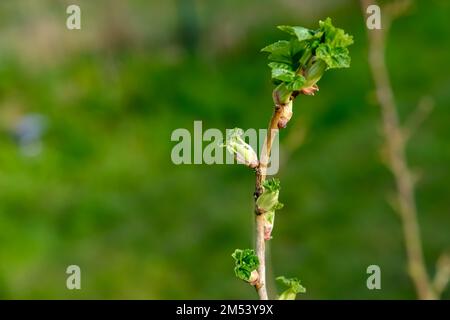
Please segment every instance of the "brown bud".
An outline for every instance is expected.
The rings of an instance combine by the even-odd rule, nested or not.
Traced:
[[[281,108],[281,114],[278,121],[277,125],[279,129],[285,128],[287,125],[293,114],[292,107],[292,100],[285,105],[284,104]]]
[[[315,84],[307,88],[302,89],[301,92],[302,93],[305,95],[314,95],[315,93],[315,92],[319,91],[319,87]]]

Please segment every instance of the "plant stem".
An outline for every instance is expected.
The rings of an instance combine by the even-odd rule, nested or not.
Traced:
[[[407,254],[409,274],[415,286],[418,298],[421,299],[436,299],[436,295],[433,289],[425,266],[419,225],[417,217],[417,209],[415,201],[413,174],[407,163],[405,151],[407,141],[400,123],[392,87],[390,83],[388,72],[385,60],[385,37],[389,27],[388,19],[383,22],[383,30],[368,30],[369,48],[369,63],[375,84],[377,99],[381,108],[383,131],[386,146],[388,166],[394,177],[396,185],[398,206],[397,210],[400,216],[402,224],[405,245]],[[361,0],[363,12],[369,5],[374,3],[373,1]]]
[[[256,179],[254,196],[256,201],[263,191],[263,184],[266,178],[267,167],[269,162],[273,141],[278,131],[278,124],[282,111],[287,106],[283,105],[276,105],[268,127],[268,129],[262,149],[260,157],[260,163],[256,170]],[[264,228],[265,220],[264,214],[259,213],[255,203],[255,210],[256,218],[255,216],[256,228],[256,253],[260,263],[258,268],[259,280],[255,287],[261,300],[268,300],[266,281],[265,262],[266,258],[265,249]],[[288,102],[292,104],[292,101]]]
[[[260,215],[256,215],[256,253],[260,263],[258,269],[259,278],[258,282],[255,287],[259,296],[260,300],[268,300],[268,297],[266,285],[265,264],[265,250],[264,227],[264,217],[261,213]]]

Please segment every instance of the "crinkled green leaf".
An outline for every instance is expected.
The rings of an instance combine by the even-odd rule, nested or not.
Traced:
[[[235,128],[228,131],[226,141],[219,146],[226,147],[227,151],[234,155],[238,162],[246,165],[254,169],[259,163],[257,155],[253,148],[249,144],[245,142],[243,138],[244,132],[241,128]]]
[[[265,180],[263,184],[264,189],[271,192],[275,191],[279,191],[280,189],[280,180],[276,178],[272,178],[272,179]]]
[[[298,41],[301,41],[308,40],[314,37],[314,31],[308,29],[303,27],[297,26],[291,26],[281,25],[283,26],[278,26],[277,28],[294,36],[296,36]]]
[[[302,87],[306,80],[305,80],[304,76],[297,74],[291,69],[293,69],[291,65],[284,63],[276,62],[272,62],[268,64],[272,71],[272,79],[280,82],[284,83],[286,87],[289,92],[293,91],[298,90]]]
[[[256,202],[257,206],[263,213],[280,209],[283,207],[283,204],[278,201],[279,195],[280,185],[280,181],[275,178],[267,180],[263,183],[264,191],[258,198]]]
[[[295,39],[291,39],[290,41],[285,40],[281,40],[274,43],[265,47],[260,51],[271,53],[268,57],[269,61],[281,63],[288,65],[291,71],[296,71],[298,66],[298,62],[305,48],[305,44]]]
[[[300,280],[296,278],[286,278],[283,276],[281,276],[276,278],[277,281],[279,281],[289,288],[283,292],[279,297],[279,300],[295,300],[297,294],[300,293],[304,293],[306,292],[306,288],[305,288],[300,284]]]
[[[353,37],[345,33],[343,29],[337,28],[333,26],[330,18],[328,18],[324,21],[319,21],[320,29],[319,29],[324,35],[324,42],[319,45],[316,50],[316,56],[326,62],[329,68],[346,68],[350,66],[350,60],[349,50],[346,48],[353,43]]]
[[[290,65],[292,64],[292,58],[291,54],[292,50],[290,41],[282,40],[274,43],[265,47],[261,51],[270,53],[269,58],[270,62],[271,61],[283,63]]]
[[[242,280],[249,282],[252,271],[256,270],[259,265],[259,261],[254,250],[250,249],[236,249],[232,256],[235,261],[235,266],[234,270],[237,277]]]
[[[344,30],[333,26],[331,18],[328,18],[323,21],[319,21],[319,32],[323,32],[325,36],[325,43],[326,43],[333,47],[346,47],[353,44],[353,37],[347,34],[346,34]]]
[[[280,276],[276,278],[276,280],[281,282],[282,284],[286,286],[290,289],[294,291],[296,293],[302,293],[306,292],[306,289],[300,284],[300,280],[297,279],[299,278],[287,278],[283,276]]]
[[[285,63],[275,62],[271,62],[267,65],[272,69],[272,79],[275,84],[279,84],[284,83],[285,80],[282,80],[282,79],[289,79],[284,77],[284,75],[286,74],[290,74],[289,75],[288,77],[295,76],[295,73],[293,69],[292,65]],[[281,79],[280,80],[279,75],[283,76],[283,78]]]
[[[292,71],[295,71],[293,70],[292,70],[292,66],[290,64],[275,62],[271,62],[267,65],[272,69],[282,69]]]
[[[333,48],[328,44],[322,44],[317,48],[316,53],[317,57],[325,61],[329,68],[348,68],[350,65],[350,61],[349,50],[344,47],[337,47]]]
[[[274,52],[283,52],[287,54],[291,53],[290,52],[290,42],[286,40],[281,40],[267,46],[260,50],[263,52],[273,53]]]
[[[292,71],[287,69],[277,68],[273,68],[272,71],[272,78],[286,82],[293,82],[296,77],[295,72]]]
[[[291,91],[296,91],[301,89],[306,81],[306,79],[301,75],[295,75],[293,79],[290,82],[286,83],[286,87]]]
[[[326,69],[337,68],[346,68],[350,66],[350,56],[347,47],[353,43],[353,38],[341,29],[333,26],[331,19],[328,18],[319,22],[319,28],[316,30],[310,30],[306,28],[298,26],[278,26],[279,29],[293,36],[290,40],[281,40],[266,47],[261,51],[270,52],[269,58],[273,81],[277,86],[275,90],[278,104],[289,100],[293,92],[308,88],[316,84],[322,76]],[[316,61],[322,61],[322,64],[318,63]],[[324,68],[319,67],[323,64]]]

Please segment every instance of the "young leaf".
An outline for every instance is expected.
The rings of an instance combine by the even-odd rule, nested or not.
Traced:
[[[337,28],[333,26],[331,18],[328,18],[323,21],[319,21],[319,32],[323,32],[325,36],[325,43],[326,43],[333,47],[347,47],[353,44],[353,37],[345,33],[344,29]]]
[[[280,40],[261,49],[262,52],[274,53],[275,52],[284,52],[285,54],[289,54],[290,52],[290,42],[285,40]]]
[[[316,30],[310,30],[306,28],[297,26],[278,26],[279,29],[293,36],[290,41],[284,40],[279,41],[264,48],[262,51],[271,53],[268,58],[272,62],[268,65],[272,70],[272,80],[277,86],[274,90],[274,102],[278,105],[285,105],[291,100],[294,92],[298,92],[308,95],[313,95],[318,89],[316,84],[320,79],[325,71],[332,68],[346,68],[350,66],[350,56],[347,47],[353,43],[353,38],[341,29],[333,26],[331,19],[329,18],[319,22],[319,28]]]
[[[342,47],[337,47],[333,48],[328,44],[322,44],[317,48],[316,53],[317,57],[321,59],[326,62],[328,68],[347,68],[350,66],[350,62],[349,49]]]
[[[280,191],[280,180],[276,178],[272,178],[274,179],[269,179],[264,181],[263,185],[264,189],[270,192]]]
[[[280,185],[280,181],[274,177],[273,179],[267,180],[263,183],[264,191],[257,199],[256,204],[261,213],[272,211],[282,208],[283,204],[279,203],[278,199],[279,195]]]
[[[264,191],[258,198],[256,202],[257,209],[260,213],[264,215],[264,236],[265,240],[270,240],[274,224],[275,215],[275,211],[281,209],[284,205],[278,201],[280,186],[280,181],[274,178],[274,179],[267,180],[263,183]]]
[[[273,68],[272,71],[272,78],[286,82],[293,82],[296,77],[295,73],[292,71],[285,68]]]
[[[271,191],[264,191],[258,198],[256,202],[257,207],[260,213],[264,213],[266,212],[275,210],[275,208],[279,208],[281,204],[278,201],[279,191],[269,192]]]
[[[259,265],[259,261],[254,250],[250,249],[236,249],[232,256],[235,261],[235,267],[234,269],[236,277],[247,282],[253,283],[258,280],[258,275],[256,270]]]
[[[280,63],[284,63],[290,65],[292,64],[291,49],[291,41],[281,40],[265,47],[261,51],[270,53],[269,58],[270,61],[278,62]]]
[[[301,285],[299,280],[296,278],[290,278],[290,279],[283,277],[285,276],[281,276],[276,278],[277,281],[279,281],[289,288],[283,292],[279,297],[279,300],[295,300],[297,294],[300,293],[305,293],[306,289]]]
[[[267,65],[273,70],[274,69],[279,69],[291,71],[293,72],[292,67],[291,65],[285,63],[275,62],[271,62]]]
[[[286,87],[291,91],[296,91],[301,89],[306,81],[306,79],[301,75],[296,75],[289,81],[291,82],[286,83]]]
[[[317,57],[325,61],[329,68],[346,68],[350,66],[350,56],[347,47],[353,43],[353,37],[345,33],[343,29],[337,28],[333,26],[330,18],[328,18],[324,21],[319,22],[320,27],[319,29],[324,35],[324,41],[318,47],[316,51]]]
[[[308,29],[303,27],[297,26],[291,26],[281,25],[283,26],[278,26],[277,28],[292,35],[297,37],[297,40],[301,41],[308,40],[314,37],[314,31]]]
[[[228,132],[226,141],[221,146],[226,148],[230,153],[234,154],[236,159],[238,163],[244,164],[251,168],[256,168],[259,163],[258,158],[256,153],[251,146],[244,141],[242,137],[245,131],[239,128],[235,128],[229,132]]]

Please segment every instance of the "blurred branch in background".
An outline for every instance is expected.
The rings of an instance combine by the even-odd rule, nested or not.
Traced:
[[[381,109],[382,123],[385,142],[385,153],[387,165],[393,174],[396,183],[397,193],[394,208],[399,214],[401,219],[403,230],[408,262],[408,272],[415,286],[418,299],[438,299],[448,282],[450,262],[448,258],[442,258],[437,265],[436,277],[433,284],[428,275],[425,264],[419,226],[415,196],[415,186],[416,178],[407,161],[406,150],[407,144],[412,135],[430,112],[433,106],[433,99],[424,97],[404,125],[400,123],[398,111],[385,60],[386,38],[389,32],[391,23],[394,19],[403,15],[411,7],[411,0],[399,0],[387,4],[381,8],[382,25],[381,29],[368,30],[369,50],[369,62],[375,85],[377,99]],[[377,1],[361,0],[363,14],[366,14],[366,9],[371,5],[376,4]]]
[[[440,258],[438,259],[436,267],[436,273],[433,282],[433,287],[437,295],[440,296],[445,289],[449,282],[450,278],[450,256],[447,252],[447,254],[442,254]]]

